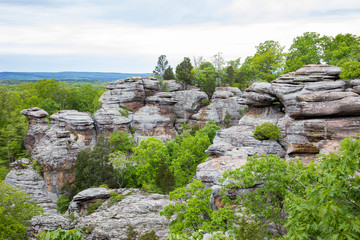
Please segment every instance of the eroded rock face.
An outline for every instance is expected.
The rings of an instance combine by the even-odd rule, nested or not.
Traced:
[[[11,163],[10,166],[12,169],[5,178],[5,182],[13,186],[22,188],[24,192],[30,194],[31,198],[44,209],[44,214],[56,214],[57,212],[56,208],[56,204],[50,199],[47,185],[43,178],[37,171],[32,168],[32,162],[28,159],[24,158]]]
[[[55,230],[59,227],[66,229],[73,228],[82,229],[86,228],[91,229],[91,234],[84,239],[126,239],[126,233],[128,226],[132,226],[137,233],[142,234],[154,230],[160,239],[166,239],[169,229],[169,220],[159,214],[165,206],[172,202],[165,195],[155,194],[149,194],[137,189],[117,189],[113,190],[124,196],[121,201],[110,204],[110,200],[105,201],[95,212],[87,216],[78,215],[76,211],[72,213],[77,217],[72,223],[68,218],[59,215],[55,215],[50,218],[46,216],[41,216],[33,218],[31,222],[31,226],[32,236],[44,230]],[[106,189],[97,189],[87,193],[83,192],[82,197],[77,198],[78,205],[83,205],[91,200],[104,198],[108,193]]]
[[[152,96],[146,98],[146,105],[138,110],[133,116],[132,125],[135,130],[135,135],[139,139],[146,137],[153,136],[162,140],[167,141],[173,139],[177,134],[174,127],[175,117],[175,110],[174,112],[176,102],[171,93],[164,92],[160,92]]]
[[[241,112],[244,108],[247,108],[247,106],[238,102],[243,93],[237,88],[233,87],[218,87],[214,93],[211,100],[209,105],[202,108],[196,113],[190,117],[190,121],[191,125],[198,124],[201,128],[205,126],[206,122],[213,120],[218,124],[222,125],[225,127],[233,126],[237,124],[237,123],[243,115]]]
[[[29,141],[29,144],[25,142],[26,149],[32,149],[31,154],[32,159],[36,159],[41,165],[44,171],[44,176],[47,186],[50,198],[55,202],[61,190],[61,188],[66,182],[70,183],[74,181],[74,177],[70,169],[75,164],[77,153],[85,147],[90,147],[95,144],[96,134],[91,116],[87,113],[83,113],[73,110],[64,110],[50,116],[51,121],[49,125],[44,118],[47,115],[41,114],[42,118],[35,120],[42,124],[37,124],[29,125],[29,130],[27,134],[27,139],[35,139],[35,141]],[[36,132],[39,128],[44,131],[41,134],[42,138],[38,138],[39,134]],[[25,114],[30,110],[24,112]]]

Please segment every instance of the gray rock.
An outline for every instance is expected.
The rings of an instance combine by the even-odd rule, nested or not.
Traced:
[[[164,82],[166,85],[166,90],[170,92],[179,91],[184,90],[184,89],[183,85],[179,82],[175,80],[165,80]]]
[[[44,214],[56,214],[57,212],[56,207],[58,206],[51,199],[48,192],[47,185],[42,177],[31,165],[32,162],[28,159],[24,158],[14,162],[10,165],[12,169],[7,175],[5,179],[6,183],[15,187],[19,187],[26,193],[30,194],[31,198],[44,209]]]

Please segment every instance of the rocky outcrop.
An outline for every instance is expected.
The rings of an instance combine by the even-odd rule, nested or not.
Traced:
[[[126,232],[128,227],[132,226],[136,232],[140,235],[154,230],[160,239],[166,239],[169,229],[169,221],[158,213],[171,202],[167,196],[158,194],[149,194],[137,189],[114,189],[118,194],[122,194],[124,197],[121,201],[112,203],[108,200],[103,203],[95,212],[87,216],[79,215],[77,211],[72,211],[73,219],[64,217],[60,215],[54,215],[50,217],[46,216],[39,216],[32,219],[31,224],[32,237],[43,230],[55,230],[59,227],[66,229],[72,228],[83,229],[89,229],[88,236],[84,239],[126,239]],[[86,190],[76,196],[73,201],[79,206],[83,206],[89,203],[90,200],[108,198],[109,191],[107,189],[94,189]]]
[[[146,106],[141,108],[133,115],[132,126],[135,131],[135,135],[139,139],[146,138],[150,136],[153,136],[165,141],[173,139],[177,134],[174,127],[175,117],[175,108],[174,106],[176,103],[171,93],[163,92],[159,92],[153,96],[147,97],[146,100]]]
[[[10,166],[13,169],[6,175],[5,182],[13,186],[22,188],[22,190],[30,195],[32,199],[36,201],[44,210],[45,214],[57,214],[56,205],[49,196],[48,188],[46,183],[40,173],[35,170],[34,164],[28,159],[24,158],[11,163]]]
[[[201,127],[205,126],[206,122],[213,120],[218,124],[220,124],[226,127],[237,125],[238,122],[243,115],[241,111],[248,107],[240,102],[242,96],[242,92],[238,88],[232,87],[217,87],[213,95],[209,105],[200,109],[197,113],[193,114],[190,118],[190,122],[193,125],[197,124]]]
[[[41,124],[29,124],[29,129],[26,137],[29,141],[25,142],[26,149],[31,149],[31,158],[35,159],[39,162],[43,169],[49,197],[55,202],[63,185],[68,182],[70,183],[74,181],[74,177],[70,169],[76,161],[76,157],[78,152],[85,147],[89,147],[95,145],[96,135],[95,128],[91,116],[87,113],[83,113],[73,110],[64,110],[50,116],[50,125],[45,119],[46,115],[45,113],[38,115],[35,120],[33,115],[34,109],[29,109],[21,112],[29,118],[31,123],[35,121]],[[35,109],[35,113],[41,111]]]

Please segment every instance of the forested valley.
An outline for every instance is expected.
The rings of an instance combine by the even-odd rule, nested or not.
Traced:
[[[211,121],[202,128],[184,123],[180,134],[172,140],[165,143],[153,137],[136,142],[132,131],[115,131],[107,138],[100,135],[94,148],[86,148],[79,152],[74,168],[75,182],[64,186],[64,195],[58,199],[58,212],[65,213],[72,198],[79,192],[88,188],[102,186],[109,188],[137,188],[149,193],[169,194],[169,198],[179,202],[165,206],[160,214],[171,220],[169,239],[202,239],[205,233],[212,233],[211,239],[359,239],[360,233],[360,139],[356,137],[343,139],[339,152],[321,156],[321,160],[304,165],[300,160],[286,161],[275,155],[251,156],[245,165],[233,171],[226,172],[219,181],[225,183],[222,192],[223,207],[214,210],[209,204],[212,190],[197,180],[192,181],[199,163],[203,163],[209,156],[205,151],[213,142],[216,132],[222,127]],[[208,60],[201,57],[186,58],[173,69],[169,64],[164,54],[160,56],[152,75],[159,80],[163,91],[167,91],[167,80],[175,80],[183,85],[185,89],[195,86],[205,92],[208,98],[204,105],[209,104],[217,86],[233,86],[243,91],[256,82],[271,82],[281,75],[295,71],[307,64],[327,64],[342,67],[340,77],[346,81],[360,77],[360,37],[350,34],[339,34],[333,37],[307,32],[295,38],[288,50],[278,42],[270,40],[259,44],[254,55],[246,58],[226,61],[220,52]],[[26,117],[20,114],[21,110],[38,106],[50,115],[65,109],[94,114],[101,106],[99,99],[105,91],[105,83],[82,84],[59,82],[54,79],[42,79],[37,81],[18,84],[4,81],[0,89],[0,238],[5,239],[25,239],[26,227],[33,216],[41,213],[41,209],[33,204],[25,205],[25,201],[31,203],[30,198],[19,190],[12,189],[4,182],[10,164],[23,157],[31,158],[23,145],[29,123]],[[40,234],[38,239],[79,239],[87,234],[84,229],[60,230]],[[261,140],[268,139],[276,141],[282,136],[277,126],[266,126],[254,134]],[[235,198],[228,198],[227,191],[250,187],[257,184],[259,188]],[[138,238],[129,228],[127,239],[159,239],[154,231]],[[124,196],[113,193],[110,198],[110,203],[120,201]],[[93,212],[104,202],[99,201],[93,205]],[[20,217],[14,210],[14,205],[24,215]]]

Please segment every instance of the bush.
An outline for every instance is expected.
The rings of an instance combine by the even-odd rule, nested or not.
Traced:
[[[256,126],[256,128],[253,132],[255,139],[260,140],[276,140],[280,139],[281,135],[281,132],[277,126],[271,123],[267,122],[260,125]]]
[[[351,79],[360,78],[360,62],[347,62],[342,65],[342,69],[341,71],[340,78],[345,79]]]
[[[37,235],[38,239],[41,240],[81,240],[82,236],[82,232],[76,229],[66,230],[60,229],[60,228],[52,232],[44,231]]]
[[[69,204],[70,206],[70,201],[68,197],[69,196],[63,195],[65,196],[61,196],[57,201],[57,210],[62,214],[63,214],[67,211]]]
[[[123,200],[124,197],[125,196],[116,192],[111,192],[110,195],[110,199],[107,205],[109,207],[113,204],[117,202],[119,202]]]
[[[103,204],[103,200],[98,200],[95,202],[90,204],[87,209],[86,216],[87,216],[93,213]]]

